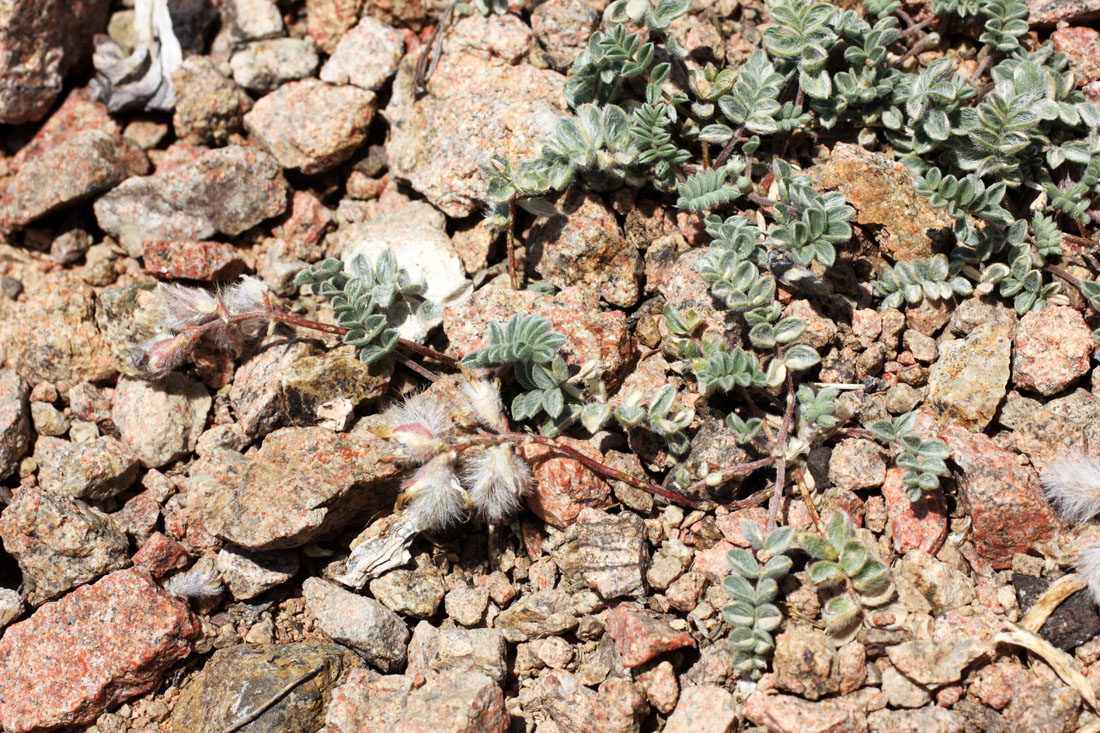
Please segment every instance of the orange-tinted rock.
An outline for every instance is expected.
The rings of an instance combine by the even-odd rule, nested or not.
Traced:
[[[199,635],[200,626],[183,600],[175,598],[155,584],[146,570],[133,568],[116,572],[91,585],[82,586],[61,600],[44,606],[28,619],[7,628],[0,642],[0,723],[5,731],[25,732],[90,723],[109,708],[151,690],[159,681],[164,671],[191,653],[191,641]]]

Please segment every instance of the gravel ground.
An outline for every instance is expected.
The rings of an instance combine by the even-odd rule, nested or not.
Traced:
[[[408,473],[379,429],[381,411],[419,390],[470,430],[476,422],[459,396],[462,377],[429,357],[434,383],[397,358],[364,365],[336,337],[282,322],[220,349],[204,343],[166,377],[149,380],[135,358],[154,331],[158,281],[215,288],[252,274],[282,311],[331,324],[334,312],[293,277],[324,258],[392,250],[400,267],[425,281],[444,315],[401,334],[455,358],[487,345],[488,323],[522,312],[543,315],[566,339],[561,352],[570,368],[595,363],[610,387],[610,405],[673,383],[690,407],[701,397],[681,372],[661,308],[695,309],[709,330],[741,345],[740,325],[716,304],[695,269],[705,241],[699,217],[679,213],[651,189],[569,190],[546,216],[518,218],[519,263],[544,289],[511,290],[502,234],[482,213],[488,155],[531,156],[567,107],[560,88],[603,11],[603,0],[552,0],[503,15],[459,15],[448,28],[426,92],[417,91],[415,67],[447,5],[410,0],[189,0],[171,3],[171,24],[185,59],[169,78],[155,66],[105,85],[91,58],[126,58],[140,42],[132,1],[15,2],[0,28],[0,725],[3,731],[412,731],[551,733],[1100,730],[1100,612],[1073,565],[1079,548],[1100,541],[1096,525],[1063,523],[1045,497],[1039,474],[1070,449],[1100,456],[1100,372],[1093,367],[1095,315],[1077,295],[1021,317],[992,296],[923,302],[904,311],[877,308],[864,275],[893,260],[931,255],[949,220],[915,191],[911,174],[887,155],[842,141],[814,150],[807,171],[822,189],[843,191],[858,225],[822,295],[779,290],[783,312],[808,321],[803,339],[823,354],[819,381],[850,386],[837,401],[848,429],[916,411],[918,434],[947,444],[951,474],[916,504],[907,499],[893,454],[860,430],[836,432],[808,455],[809,508],[793,484],[780,505],[779,523],[805,531],[837,509],[891,576],[890,596],[843,637],[826,632],[802,551],[779,587],[782,619],[766,674],[754,682],[737,672],[724,608],[730,549],[751,547],[742,522],[765,529],[767,492],[773,468],[725,483],[704,509],[670,502],[539,444],[518,449],[534,483],[522,512],[493,528],[480,520],[414,538],[406,556],[357,583],[338,582],[349,552],[395,529],[394,502]],[[699,2],[669,30],[694,55],[739,62],[759,43],[765,4]],[[1100,100],[1100,6],[1092,0],[1030,0],[1030,24],[1070,56],[1087,95]],[[588,459],[661,484],[675,462],[652,434],[614,429],[560,440]],[[705,408],[691,425],[690,470],[704,473],[753,458]]]

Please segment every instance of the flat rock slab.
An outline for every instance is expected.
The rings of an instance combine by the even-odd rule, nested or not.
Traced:
[[[23,574],[24,594],[27,601],[34,605],[56,598],[78,585],[90,582],[103,575],[126,567],[129,563],[129,542],[123,531],[112,518],[79,500],[47,494],[38,489],[25,487],[15,492],[14,500],[0,513],[0,538],[7,553],[15,558]]]
[[[189,239],[202,240],[215,234],[236,235],[286,210],[288,189],[277,160],[264,151],[240,146],[229,146],[204,152],[191,161],[150,176],[127,179],[99,199],[93,207],[100,227],[118,238],[132,256],[141,256],[143,242],[151,240]]]
[[[27,159],[18,172],[9,182],[0,200],[0,229],[7,230],[17,229],[47,214],[111,188],[129,177],[146,173],[150,164],[143,152],[117,134],[98,129],[88,129],[68,137],[61,143]]]
[[[249,550],[268,550],[298,547],[327,531],[338,529],[351,519],[389,508],[396,490],[399,472],[393,463],[381,460],[392,453],[388,443],[374,437],[355,439],[321,428],[285,428],[268,435],[242,474],[239,485],[223,488],[211,497],[206,507],[205,525],[208,531]]]
[[[185,602],[160,589],[143,568],[117,571],[92,585],[82,586],[60,601],[43,606],[28,619],[6,629],[0,643],[0,724],[5,732],[15,733],[90,723],[109,708],[149,691],[158,683],[164,671],[191,653],[191,641],[199,635],[200,626]]]
[[[899,671],[918,684],[930,686],[939,686],[956,682],[961,678],[963,669],[990,650],[988,645],[975,640],[965,639],[963,640],[938,640],[914,641],[885,648],[890,660]]]
[[[393,731],[403,733],[503,733],[508,730],[510,718],[505,709],[502,691],[492,679],[478,672],[455,673],[432,676],[419,686],[411,675],[382,676],[366,670],[352,670],[345,684],[334,690],[324,729],[328,733],[358,733],[362,731]]]
[[[288,685],[312,671],[313,675],[295,686],[246,728],[251,733],[311,733],[321,728],[332,694],[332,689],[347,677],[349,671],[361,665],[357,657],[339,645],[321,640],[282,644],[242,645],[216,651],[202,669],[184,688],[171,715],[174,730],[192,733],[219,733],[271,700]]]
[[[534,68],[528,64],[504,65],[475,52],[445,53],[428,84],[427,94],[417,99],[413,83],[415,59],[409,57],[401,64],[394,82],[392,98],[384,113],[391,127],[386,150],[394,176],[405,181],[450,216],[460,218],[479,210],[485,195],[485,178],[479,166],[488,163],[491,155],[499,155],[512,160],[534,157],[541,148],[537,138],[551,135],[558,118],[567,112],[561,89],[565,78],[556,72]]]
[[[409,632],[403,620],[375,599],[359,595],[320,578],[310,576],[301,586],[307,606],[317,619],[321,630],[328,638],[352,648],[375,667],[386,672],[404,667]]]

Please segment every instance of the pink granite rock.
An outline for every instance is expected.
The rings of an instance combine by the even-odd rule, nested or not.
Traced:
[[[10,179],[0,199],[0,230],[14,230],[53,212],[107,190],[129,177],[146,173],[150,164],[143,152],[114,132],[97,129],[85,129],[67,136],[56,144],[26,157],[15,176]]]
[[[285,428],[268,435],[259,450],[250,455],[250,461],[236,485],[216,487],[205,508],[204,524],[210,532],[249,550],[268,550],[295,547],[305,544],[324,531],[336,529],[352,519],[391,509],[400,471],[387,459],[393,451],[385,440],[371,436],[359,440],[321,428]]]
[[[63,88],[62,80],[90,51],[92,34],[103,29],[110,7],[108,0],[47,0],[43,2],[13,2],[5,6],[0,24],[0,47],[3,51],[0,64],[0,124],[18,124],[39,119],[45,114]]]
[[[1069,55],[1071,68],[1078,76],[1078,84],[1082,85],[1100,78],[1100,32],[1092,28],[1082,27],[1069,27],[1056,29],[1051,35],[1056,50]]]
[[[620,307],[628,307],[636,303],[639,296],[641,261],[637,250],[629,246],[611,209],[605,205],[598,195],[571,190],[557,202],[555,215],[540,218],[525,237],[530,265],[544,278],[558,287],[574,285],[594,291],[611,304]]]
[[[0,342],[5,346],[7,365],[14,368],[24,379],[33,384],[43,380],[52,381],[61,392],[78,382],[100,382],[113,376],[117,371],[114,359],[94,320],[95,292],[70,271],[57,271],[46,276],[37,288],[15,303],[0,302]]]
[[[688,633],[674,629],[669,623],[668,617],[646,610],[631,602],[624,602],[608,613],[606,620],[607,633],[613,639],[621,657],[623,666],[629,668],[636,667],[665,652],[688,646],[693,646],[695,642]]]
[[[164,671],[191,652],[191,641],[199,635],[199,624],[184,602],[156,586],[146,570],[134,568],[115,572],[92,585],[80,587],[61,600],[41,607],[28,619],[7,628],[0,642],[0,726],[13,733],[35,731],[62,726],[88,724],[109,708],[144,693],[156,686]]]
[[[399,68],[385,116],[390,124],[390,134],[386,149],[394,176],[405,181],[451,217],[465,217],[479,209],[485,194],[485,179],[479,167],[495,154],[514,160],[534,156],[540,148],[538,138],[551,134],[557,118],[567,110],[560,89],[565,78],[553,71],[538,69],[523,63],[509,65],[477,52],[445,53],[428,84],[426,94],[418,97],[413,86],[414,64],[410,57]],[[494,38],[492,32],[481,36],[487,42]],[[499,124],[486,124],[486,120],[497,120]]]
[[[903,469],[893,467],[887,471],[882,491],[891,523],[891,530],[894,547],[900,554],[918,548],[935,555],[946,539],[948,528],[947,508],[941,489],[925,492],[920,501],[914,503],[909,500],[902,486]]]
[[[1033,26],[1048,26],[1055,25],[1063,21],[1070,23],[1078,23],[1096,19],[1100,16],[1100,0],[1027,0],[1026,4],[1029,10],[1028,23]]]
[[[715,685],[700,685],[686,688],[681,694],[678,704],[666,723],[663,733],[729,733],[736,730],[737,708],[733,697],[727,690]]]
[[[1022,318],[1016,332],[1012,375],[1015,385],[1047,395],[1051,395],[1062,390],[1090,370],[1095,341],[1080,312],[1068,306],[1048,306],[1039,311],[1031,311]]]
[[[404,40],[400,32],[379,20],[366,16],[341,38],[330,58],[321,69],[319,77],[323,81],[334,84],[351,84],[367,90],[375,90],[382,86],[396,70],[405,48]]]
[[[344,684],[333,690],[323,729],[326,733],[357,733],[361,731],[399,731],[403,733],[502,733],[508,730],[509,720],[501,690],[491,678],[478,672],[453,673],[431,676],[426,679],[405,675],[382,676],[364,669],[353,669]]]
[[[971,538],[979,554],[988,560],[995,569],[1010,568],[1013,554],[1027,551],[1034,544],[1053,537],[1058,528],[1058,523],[1044,496],[1035,470],[1018,464],[1015,454],[1001,448],[985,434],[972,434],[961,428],[951,426],[939,434],[951,450],[951,458],[961,469],[958,479],[958,489],[961,500],[971,521]]]
[[[886,466],[883,452],[875,442],[863,439],[845,439],[834,448],[829,463],[829,478],[836,485],[845,489],[862,489],[880,486],[886,478]]]
[[[530,465],[534,479],[534,489],[527,499],[528,507],[543,520],[556,527],[563,528],[573,523],[586,507],[598,508],[610,505],[612,500],[610,488],[606,481],[575,459],[564,456],[544,446],[530,444],[521,447],[520,452],[525,461]],[[603,455],[585,441],[564,437],[560,442],[602,463]]]
[[[143,243],[144,269],[151,274],[170,279],[178,278],[209,281],[234,279],[245,271],[245,263],[237,249],[231,245],[213,241],[172,240],[168,241],[147,241]]]
[[[866,715],[829,701],[811,702],[789,695],[770,695],[756,690],[742,705],[740,712],[748,720],[757,725],[763,726],[773,733],[864,733],[867,729]]]
[[[331,86],[314,78],[285,84],[276,91],[261,98],[244,117],[244,125],[251,135],[277,159],[283,168],[294,168],[308,174],[325,171],[348,159],[363,141],[375,111],[375,97],[373,93],[354,86]]]
[[[605,733],[637,733],[648,708],[644,694],[632,681],[620,678],[610,678],[602,682],[597,692],[580,684],[574,675],[567,671],[555,670],[542,677],[542,706],[560,729],[570,731],[601,731]]]
[[[491,284],[474,292],[467,300],[446,309],[444,313],[444,329],[456,352],[463,355],[488,345],[488,323],[495,320],[504,322],[514,314],[534,313],[550,319],[552,327],[567,338],[560,351],[568,364],[580,366],[590,360],[598,359],[607,379],[623,368],[632,351],[632,341],[624,312],[618,311],[601,311],[597,294],[579,287],[566,287],[553,296],[527,291],[516,292],[507,287],[499,287]]]
[[[236,235],[286,210],[287,185],[281,174],[279,163],[264,151],[242,146],[228,146],[207,151],[190,151],[178,165],[167,166],[164,159],[153,176],[130,178],[98,199],[94,207],[99,226],[116,237],[132,256],[140,256],[142,242],[152,239],[205,239],[217,232],[229,235]]]
[[[199,436],[203,431],[208,413],[212,404],[212,398],[204,385],[174,371],[157,383],[127,377],[120,380],[116,388],[112,405],[112,418],[119,431],[122,442],[148,467],[162,466],[193,450]]]
[[[187,565],[188,559],[186,549],[177,541],[159,532],[154,532],[145,542],[140,549],[133,557],[133,566],[146,568],[154,577],[159,577],[174,569],[179,569]]]

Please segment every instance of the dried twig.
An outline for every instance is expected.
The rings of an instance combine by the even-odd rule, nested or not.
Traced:
[[[994,638],[995,643],[1006,643],[1024,648],[1034,653],[1047,662],[1059,677],[1068,685],[1078,692],[1094,711],[1100,711],[1095,692],[1091,683],[1077,667],[1074,659],[1033,632],[1006,621],[1007,630],[997,634]]]
[[[265,712],[275,705],[287,694],[300,685],[311,679],[324,669],[324,663],[319,663],[314,667],[286,685],[278,691],[267,701],[254,711],[240,718],[223,731],[223,733],[235,733],[256,720]]]
[[[1052,612],[1065,600],[1070,596],[1088,586],[1088,582],[1080,574],[1072,573],[1060,578],[1050,585],[1036,601],[1020,621],[1019,626],[1028,631],[1038,632]]]

